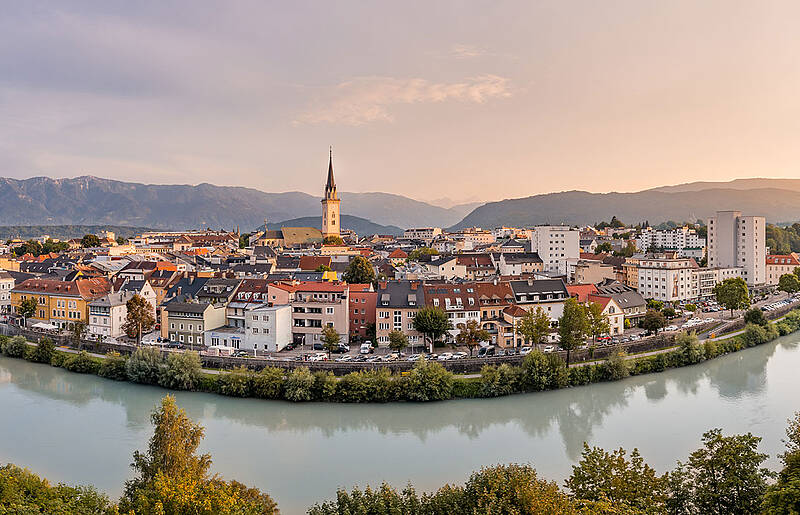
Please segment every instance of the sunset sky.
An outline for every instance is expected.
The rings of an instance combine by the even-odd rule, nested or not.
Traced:
[[[554,1],[390,2],[140,1],[0,1],[0,177],[93,175],[137,182],[242,185],[269,191],[297,190],[322,194],[329,145],[333,145],[337,180],[341,191],[387,191],[421,199],[490,200],[563,190],[628,191],[698,180],[728,180],[740,177],[800,177],[800,1]]]

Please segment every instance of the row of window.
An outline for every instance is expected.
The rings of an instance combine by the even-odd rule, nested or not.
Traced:
[[[177,324],[179,327],[179,330],[184,330],[184,323],[175,324],[177,323],[172,322],[170,325],[170,329],[175,329]],[[192,324],[187,324],[187,330],[189,331],[193,331],[195,326]],[[203,331],[203,327],[202,324],[198,324],[197,327],[197,331]]]

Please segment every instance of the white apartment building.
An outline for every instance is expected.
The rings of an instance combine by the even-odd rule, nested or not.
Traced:
[[[715,268],[699,268],[693,271],[696,294],[695,299],[708,299],[714,297],[713,290],[715,285],[727,279],[732,278],[741,277],[743,269],[740,267],[719,267]]]
[[[15,283],[15,279],[11,275],[4,271],[0,271],[0,313],[10,313],[12,308],[11,297],[11,291],[14,287]]]
[[[655,230],[649,227],[641,232],[636,239],[636,245],[641,251],[646,251],[653,247],[666,250],[701,249],[706,246],[706,240],[698,235],[695,230],[685,226],[669,230]]]
[[[533,230],[531,237],[531,251],[537,253],[542,260],[544,271],[568,275],[570,266],[574,267],[580,256],[580,235],[579,231],[568,226],[536,226]]]
[[[127,317],[127,301],[131,299],[135,294],[131,292],[115,292],[89,302],[88,333],[91,335],[115,338],[122,336],[124,333],[123,326]]]
[[[689,300],[698,297],[694,285],[694,276],[693,271],[698,268],[696,263],[693,259],[656,257],[647,257],[639,260],[638,267],[638,291],[645,298],[668,302]]]
[[[748,285],[760,285],[766,282],[766,271],[765,218],[760,216],[742,216],[740,211],[718,211],[716,216],[709,219],[708,224],[708,264],[710,268],[721,267],[725,268],[742,267],[742,277]]]
[[[421,228],[412,228],[404,230],[404,239],[415,239],[427,241],[431,241],[442,234],[442,229],[438,227],[425,227]]]
[[[245,330],[243,348],[256,351],[278,352],[292,342],[292,308],[288,305],[277,305],[263,304],[248,310],[245,319]]]
[[[795,269],[800,267],[800,256],[794,253],[783,255],[768,255],[766,259],[766,266],[767,278],[766,283],[769,285],[778,285],[781,275],[794,273]]]

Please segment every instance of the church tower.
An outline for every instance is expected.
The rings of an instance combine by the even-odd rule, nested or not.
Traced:
[[[333,169],[332,160],[332,147],[329,152],[329,163],[327,179],[324,196],[322,200],[322,226],[321,230],[323,239],[331,236],[340,237],[340,199],[338,198]]]

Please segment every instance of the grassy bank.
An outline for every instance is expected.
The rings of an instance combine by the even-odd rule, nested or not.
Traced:
[[[338,378],[331,373],[300,368],[289,371],[276,367],[268,367],[258,372],[242,368],[218,374],[203,373],[199,357],[192,352],[170,354],[166,358],[155,348],[140,348],[129,357],[113,353],[101,358],[84,353],[68,353],[57,349],[46,338],[37,346],[29,345],[23,337],[0,337],[0,350],[4,355],[59,367],[72,372],[93,374],[109,379],[161,386],[165,388],[213,393],[234,397],[248,397],[299,402],[316,401],[354,403],[411,401],[424,402],[463,398],[484,398],[586,385],[687,366],[771,341],[800,329],[800,310],[793,310],[778,322],[766,322],[762,325],[748,324],[743,333],[723,340],[699,342],[695,335],[683,333],[676,338],[677,347],[671,351],[649,356],[634,358],[618,353],[599,363],[569,368],[557,354],[530,353],[519,366],[505,364],[484,366],[479,377],[463,377],[452,374],[438,363],[421,361],[409,373],[393,374],[388,370],[356,371]]]

